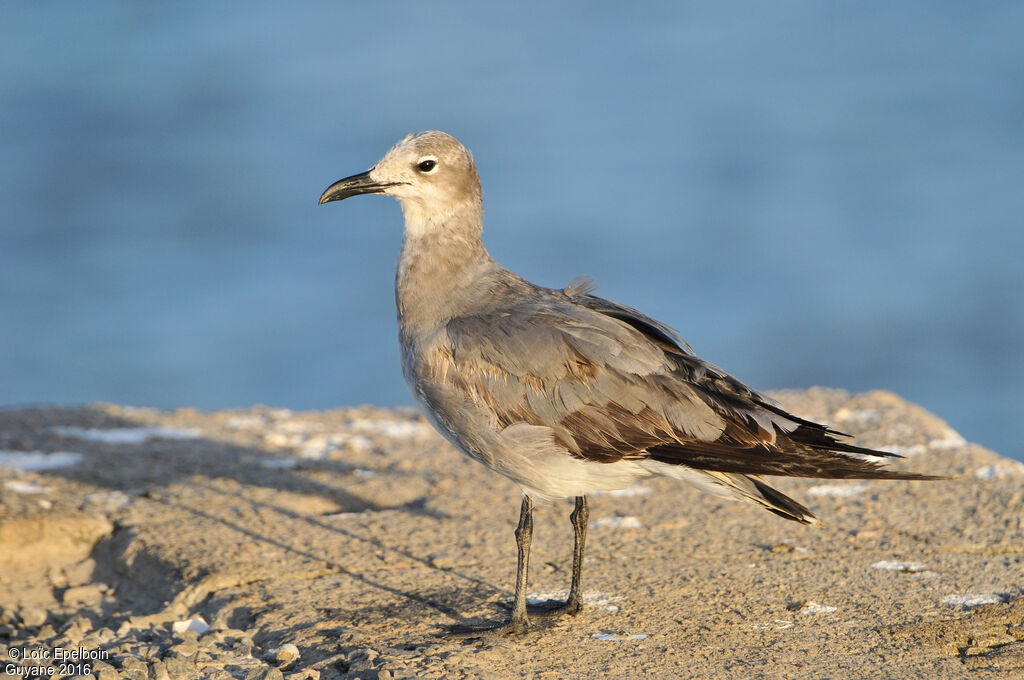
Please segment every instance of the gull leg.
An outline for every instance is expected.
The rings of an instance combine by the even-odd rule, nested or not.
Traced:
[[[516,583],[512,615],[507,624],[511,633],[525,632],[529,628],[526,606],[526,594],[529,559],[533,528],[532,499],[524,493],[521,509],[520,519],[516,529],[515,534],[518,551]]]
[[[505,622],[498,624],[473,625],[459,624],[446,627],[450,633],[471,637],[478,636],[498,636],[522,634],[529,630],[529,618],[527,612],[526,597],[529,557],[533,528],[533,503],[531,498],[524,493],[519,521],[515,531],[515,535],[518,553],[515,592],[511,617]]]
[[[574,544],[573,569],[570,592],[565,607],[566,614],[576,615],[582,609],[582,597],[581,574],[584,557],[586,536],[589,513],[585,496],[577,496],[575,500],[575,506],[573,511],[570,515],[570,520],[573,526],[575,539]]]
[[[575,500],[575,506],[570,518],[574,531],[574,547],[571,586],[566,602],[547,602],[530,606],[531,613],[540,616],[552,616],[564,614],[576,615],[582,608],[582,588],[581,581],[584,556],[586,535],[589,513],[585,496],[577,496]]]

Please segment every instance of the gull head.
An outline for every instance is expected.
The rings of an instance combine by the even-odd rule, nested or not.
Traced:
[[[481,209],[481,191],[479,178],[471,153],[454,137],[439,131],[428,131],[409,135],[395,145],[368,171],[339,180],[328,187],[320,197],[319,204],[342,200],[359,194],[385,194],[397,198],[402,206],[408,229],[416,230],[460,216],[475,217],[478,223]]]

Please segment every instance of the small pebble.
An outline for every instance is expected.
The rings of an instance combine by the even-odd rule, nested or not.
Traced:
[[[170,680],[190,680],[195,677],[199,677],[198,668],[192,663],[183,658],[174,656],[163,659]]]
[[[149,680],[149,668],[146,663],[132,656],[121,657],[120,663],[121,667],[120,677],[130,680]]]
[[[312,668],[307,668],[290,674],[286,676],[286,680],[320,680],[321,676],[320,671]]]
[[[253,640],[247,636],[243,636],[235,642],[231,648],[232,651],[236,654],[247,657],[252,655],[254,644]]]
[[[192,629],[187,629],[182,632],[175,639],[176,642],[185,641],[197,642],[201,634]]]
[[[204,636],[204,643],[217,642],[224,642],[231,644],[245,636],[245,631],[233,628],[222,629],[212,630]]]
[[[266,658],[279,665],[286,665],[294,661],[300,657],[300,653],[298,647],[291,643],[287,643],[279,647],[271,650],[266,654]]]
[[[379,657],[379,653],[375,650],[371,648],[359,648],[347,654],[347,661],[351,664],[362,662],[371,662]],[[394,653],[408,652],[411,650],[397,649],[391,649]]]
[[[190,657],[195,655],[198,650],[198,645],[196,641],[188,640],[184,640],[171,646],[169,650],[170,653],[177,657]]]
[[[103,645],[104,641],[100,639],[98,635],[95,632],[85,636],[80,642],[79,645],[87,649],[95,649]]]
[[[92,622],[87,616],[79,616],[69,620],[67,624],[61,629],[61,633],[66,636],[76,636],[75,639],[79,640],[87,633],[92,630]]]
[[[101,660],[91,661],[93,674],[97,680],[116,680],[119,676],[118,671],[108,663]]]
[[[150,664],[149,673],[149,680],[171,680],[169,673],[163,661],[154,661]]]
[[[193,631],[197,634],[204,633],[211,628],[201,616],[197,616],[190,619],[175,621],[172,625],[172,631],[176,634],[182,634],[186,631]]]
[[[37,607],[26,607],[19,612],[19,616],[24,627],[29,627],[33,628],[43,626],[47,619],[48,613],[44,608],[35,606]]]
[[[262,666],[251,669],[245,677],[245,680],[284,680],[284,677],[281,671],[275,668],[268,666]]]
[[[87,584],[89,585],[74,586],[69,588],[63,593],[62,600],[63,604],[68,607],[81,606],[90,606],[98,604],[103,598],[103,592],[98,584]]]

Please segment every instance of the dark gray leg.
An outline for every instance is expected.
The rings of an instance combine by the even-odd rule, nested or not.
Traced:
[[[470,624],[458,624],[447,626],[448,632],[458,635],[473,636],[500,636],[521,634],[529,631],[529,620],[526,603],[526,597],[529,557],[533,528],[532,499],[524,493],[519,521],[515,532],[518,554],[515,593],[511,617],[505,623],[476,625]]]
[[[547,617],[565,614],[576,615],[582,608],[582,596],[583,592],[581,582],[587,526],[589,514],[585,496],[578,496],[575,500],[575,506],[573,511],[570,515],[570,520],[574,529],[574,547],[571,585],[568,597],[565,602],[545,602],[530,606],[530,613],[542,617]]]
[[[532,499],[524,493],[521,509],[520,519],[515,532],[516,541],[518,550],[517,571],[515,591],[512,615],[507,625],[510,633],[518,633],[525,632],[529,627],[526,605],[526,596],[530,548],[532,539],[533,525],[532,511],[533,507]]]
[[[528,578],[529,556],[533,532],[532,499],[524,493],[519,521],[515,531],[518,554],[515,592],[511,617],[503,624],[467,625],[456,625],[448,627],[450,632],[463,635],[512,635],[526,633],[530,627],[526,596]],[[585,496],[577,496],[575,500],[575,506],[570,518],[574,531],[574,546],[572,574],[569,595],[565,603],[557,602],[529,605],[530,613],[543,617],[564,614],[576,615],[582,608],[582,570],[589,513]]]
[[[575,500],[574,510],[570,515],[570,520],[573,526],[575,539],[574,544],[573,567],[571,587],[565,608],[566,613],[574,615],[582,609],[582,596],[581,575],[584,556],[586,535],[589,513],[585,496],[578,496]]]

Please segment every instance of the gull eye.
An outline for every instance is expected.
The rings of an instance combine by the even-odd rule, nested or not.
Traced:
[[[425,159],[418,163],[416,167],[422,172],[430,172],[435,168],[437,164],[436,160],[430,159]]]

